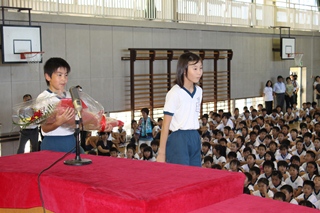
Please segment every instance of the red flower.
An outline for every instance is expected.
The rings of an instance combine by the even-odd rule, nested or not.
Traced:
[[[37,110],[39,111],[34,112],[34,114],[31,118],[30,120],[31,122],[41,117],[42,115],[42,114],[41,110]]]

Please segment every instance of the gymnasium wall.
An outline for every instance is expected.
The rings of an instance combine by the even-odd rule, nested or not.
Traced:
[[[86,17],[63,16],[35,14],[31,16],[33,25],[40,25],[42,29],[42,48],[45,53],[43,58],[45,62],[49,57],[62,57],[68,61],[72,69],[69,79],[68,88],[75,85],[81,85],[85,91],[102,104],[108,112],[125,110],[129,108],[128,94],[125,90],[126,81],[129,75],[129,61],[121,61],[121,56],[128,55],[127,48],[211,48],[232,49],[234,53],[231,68],[231,97],[236,98],[260,96],[265,83],[269,78],[275,83],[277,75],[289,76],[289,66],[294,66],[294,61],[275,61],[272,49],[272,38],[279,38],[279,31],[272,29],[260,29],[216,26],[146,21],[139,21]],[[28,65],[24,64],[0,65],[0,119],[3,133],[11,131],[13,126],[11,123],[12,105],[21,102],[23,94],[30,93],[34,98],[47,87],[42,72],[30,71]],[[319,76],[320,58],[320,34],[316,32],[290,32],[296,39],[296,50],[304,53],[303,64],[307,67],[310,87],[307,94],[308,100],[312,101],[312,84],[311,73]],[[15,13],[7,15],[8,19],[7,24],[26,25],[27,16]],[[137,62],[136,73],[146,73],[148,66],[147,62]],[[161,66],[165,67],[165,62],[156,62],[157,66],[155,72],[162,72]]]

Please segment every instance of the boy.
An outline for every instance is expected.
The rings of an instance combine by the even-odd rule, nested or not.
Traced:
[[[274,195],[273,200],[276,200],[285,202],[286,201],[286,197],[284,193],[279,191],[277,192],[275,192]]]
[[[293,198],[293,190],[292,186],[288,185],[285,185],[281,187],[280,190],[280,191],[284,193],[286,197],[286,200],[285,201],[292,204],[298,205],[298,202],[294,199]]]
[[[41,130],[44,137],[41,144],[41,150],[47,150],[64,152],[68,152],[72,150],[75,146],[76,142],[74,135],[74,128],[66,128],[62,126],[74,117],[76,111],[72,108],[68,108],[61,114],[56,114],[54,119],[51,120],[54,122],[45,122],[41,124]],[[59,102],[61,98],[71,98],[70,93],[65,90],[68,80],[68,75],[70,71],[70,66],[64,59],[60,58],[51,58],[44,64],[44,75],[48,88],[48,89],[42,92],[37,98],[37,102],[42,100],[46,98],[53,98],[54,104]],[[84,153],[83,149],[80,147],[82,153]]]
[[[286,161],[278,161],[277,164],[278,171],[280,172],[282,177],[282,181],[285,181],[290,175],[287,170],[288,164]]]
[[[153,157],[155,157],[156,158],[158,154],[159,148],[159,140],[158,139],[154,139],[151,143],[152,153],[153,151]]]
[[[256,162],[259,166],[265,159],[266,147],[264,144],[260,144],[258,147],[258,154],[256,156]]]
[[[261,197],[270,198],[272,198],[274,195],[272,191],[270,190],[269,189],[269,182],[266,178],[262,178],[258,180],[258,190],[253,192],[253,195]]]
[[[315,207],[316,201],[317,203],[317,199],[313,194],[314,189],[314,185],[313,181],[307,180],[305,180],[303,184],[303,193],[296,198],[296,199],[298,203],[303,200],[307,200],[310,201]]]
[[[204,142],[202,143],[201,156],[203,160],[206,156],[211,156],[212,158],[212,151],[210,151],[211,145],[209,142]]]
[[[204,162],[202,166],[202,167],[207,168],[212,168],[213,160],[214,159],[210,156],[206,156],[205,158],[204,156],[203,162]]]
[[[259,130],[259,135],[257,137],[255,143],[254,141],[254,146],[257,147],[261,144],[264,144],[264,140],[267,134],[267,130],[264,128],[263,128]]]
[[[280,153],[276,154],[275,158],[276,158],[277,161],[285,160],[286,161],[289,163],[290,162],[290,158],[293,156],[289,153],[288,152],[288,147],[286,145],[282,144],[280,147]]]
[[[117,158],[118,156],[118,152],[117,148],[113,147],[111,148],[110,149],[110,157],[112,157]]]
[[[286,184],[282,181],[282,175],[280,171],[273,171],[271,176],[270,189],[272,191],[275,193],[278,192],[280,192],[281,187]]]
[[[246,172],[244,173],[246,177],[244,185],[245,189],[246,188],[250,191],[250,195],[254,190],[254,188],[252,182],[252,175],[250,173]]]
[[[259,176],[258,179],[258,180],[262,178],[266,178],[269,181],[271,181],[271,176],[274,169],[274,163],[270,160],[266,160],[263,164],[263,169],[264,173]]]
[[[235,159],[237,159],[237,154],[235,152],[231,151],[227,154],[227,162],[224,166],[223,169],[225,170],[229,170],[230,168],[230,162]]]
[[[313,144],[311,140],[312,136],[312,134],[308,132],[307,132],[303,135],[303,139],[305,147],[305,148],[307,151],[310,150],[315,150],[314,144]]]
[[[293,193],[294,197],[297,197],[301,192],[303,184],[303,180],[299,175],[298,177],[299,167],[297,165],[291,164],[289,167],[289,171],[290,177],[285,180],[285,183],[292,186],[293,190],[294,190]]]
[[[320,175],[316,175],[313,181],[314,183],[314,189],[313,194],[316,196],[317,200],[320,200]]]
[[[251,182],[254,187],[257,183],[258,178],[260,174],[260,172],[261,172],[259,167],[252,167],[254,168],[250,168],[249,174],[250,173],[252,177],[252,181]]]

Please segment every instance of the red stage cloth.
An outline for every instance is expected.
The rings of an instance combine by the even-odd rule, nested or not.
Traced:
[[[242,193],[244,180],[244,174],[195,167],[115,158],[86,155],[80,157],[92,159],[93,163],[85,166],[68,166],[60,162],[41,175],[41,187],[43,194],[46,208],[54,212],[122,212],[186,212],[201,208],[236,196]],[[37,184],[37,176],[40,171],[47,167],[65,153],[43,151],[34,153],[9,156],[0,158],[0,183],[2,189],[0,193],[0,208],[29,208],[41,206]],[[74,159],[73,153],[64,159]]]
[[[258,197],[256,196],[243,194],[235,198],[230,199],[193,211],[189,213],[210,213],[214,212],[225,213],[229,213],[233,212],[240,213],[249,213],[253,212],[264,213],[273,213],[277,212],[282,213],[291,213],[295,212],[308,213],[319,213],[319,210],[313,209],[308,207],[300,206],[296,205],[265,198]]]

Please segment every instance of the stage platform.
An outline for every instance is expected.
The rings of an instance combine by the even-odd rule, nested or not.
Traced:
[[[61,161],[41,175],[41,188],[46,209],[56,213],[63,212],[74,213],[89,212],[161,212],[188,212],[200,209],[241,195],[243,190],[244,174],[195,167],[116,158],[87,155],[81,155],[81,157],[91,159],[93,163],[85,166],[67,166]],[[40,172],[65,154],[65,153],[43,151],[39,152],[0,157],[0,182],[1,186],[0,197],[0,208],[30,209],[41,206],[37,177]],[[63,159],[74,159],[74,153]]]

